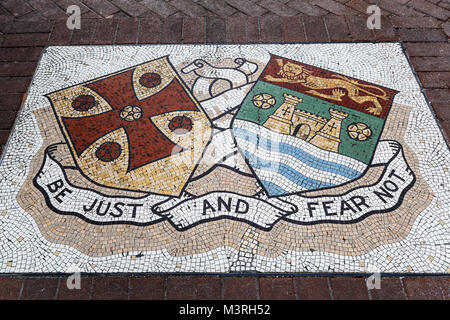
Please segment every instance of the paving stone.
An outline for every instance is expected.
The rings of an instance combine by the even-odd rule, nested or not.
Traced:
[[[327,42],[328,40],[328,34],[325,26],[324,19],[325,18],[319,17],[304,17],[303,19],[305,28],[306,36],[306,38],[308,42]]]
[[[246,277],[238,278],[233,278],[223,278],[223,300],[254,300],[258,298],[257,278],[244,278]]]
[[[167,300],[221,300],[221,283],[220,278],[216,277],[203,277],[199,278],[191,277],[169,277],[167,280]]]
[[[330,278],[330,282],[334,298],[334,299],[339,300],[366,300],[369,298],[366,285],[365,280],[361,278]]]
[[[37,61],[42,52],[43,48],[41,47],[28,47],[26,48],[0,48],[0,61]]]
[[[49,41],[48,40],[49,45],[66,45],[70,43],[70,40],[72,36],[73,30],[69,30],[66,25],[66,21],[64,20],[59,20],[55,22],[52,33],[51,33]]]
[[[299,277],[294,279],[294,285],[297,299],[302,300],[329,300],[331,299],[329,286],[328,279],[323,277],[316,277],[318,278],[310,277]]]
[[[151,278],[143,277],[137,278],[130,278],[130,285],[129,300],[164,300],[164,285],[165,279],[161,277],[149,277]],[[192,290],[190,287],[188,290]]]
[[[390,19],[393,25],[398,28],[438,28],[439,26],[439,22],[436,18],[432,17],[404,17],[392,16],[394,17],[390,17]]]
[[[47,44],[49,35],[46,33],[28,33],[24,34],[10,34],[6,35],[2,44],[2,47],[29,47],[44,46]]]
[[[140,22],[138,41],[139,43],[143,44],[147,44],[158,43],[160,39],[162,21],[158,18],[153,18],[155,19],[141,19]]]
[[[92,44],[113,44],[114,42],[117,31],[118,23],[116,20],[108,20],[104,21],[97,21],[95,31],[92,40]]]
[[[142,0],[141,3],[149,8],[154,12],[160,15],[161,17],[166,18],[172,15],[177,12],[177,9],[176,9],[169,4],[162,0]]]
[[[129,279],[124,277],[96,277],[94,279],[92,295],[92,300],[124,300],[128,299],[129,285]]]
[[[404,278],[403,281],[404,287],[409,300],[442,300],[443,298],[442,289],[439,282],[439,279],[427,278]]]
[[[303,42],[306,40],[305,29],[304,31],[303,21],[301,17],[282,17],[281,20],[283,30],[284,40],[284,41],[289,42]]]
[[[443,56],[450,56],[450,44],[446,42],[441,42],[429,43],[425,42],[423,43],[405,43],[406,50],[410,56],[416,56],[420,57],[422,56],[426,57]]]
[[[302,0],[293,0],[289,2],[288,1],[287,6],[288,6],[299,11],[304,14],[312,16],[323,16],[329,13],[328,12],[328,11],[316,6],[314,6]]]
[[[56,295],[57,289],[59,282],[59,278],[28,278],[24,280],[23,291],[20,298],[22,300],[54,300]]]
[[[282,31],[281,20],[279,17],[273,16],[266,16],[268,17],[264,17],[260,18],[260,26],[261,40],[264,42],[275,42],[280,40],[278,39],[282,39]]]
[[[450,15],[450,11],[444,9],[426,1],[417,0],[413,0],[408,4],[410,5],[419,11],[423,12],[427,14],[435,17],[442,20],[446,20]]]
[[[405,41],[418,42],[433,42],[446,41],[446,38],[442,31],[438,29],[409,29],[400,28],[398,31],[401,40]]]
[[[205,0],[200,0],[196,2],[203,7],[223,18],[229,17],[237,11],[233,8],[226,3],[225,0],[217,0],[213,1]]]
[[[148,8],[142,5],[138,2],[134,0],[111,0],[113,4],[130,16],[135,17],[143,16],[148,10]]]
[[[118,26],[115,40],[115,44],[136,44],[138,40],[139,26],[139,21],[134,19],[122,19],[118,21]]]
[[[83,3],[91,9],[100,15],[106,18],[118,12],[120,10],[110,2],[106,0],[83,0]]]
[[[0,281],[0,300],[18,300],[20,296],[21,291],[23,284],[23,279],[21,278],[1,278]],[[4,138],[5,133],[4,133],[0,131],[0,135],[2,138],[2,140],[6,140]],[[3,145],[6,142],[2,142]]]
[[[346,20],[345,17],[335,16],[331,16],[325,18],[326,23],[328,32],[332,41],[351,41],[351,34]]]
[[[80,280],[80,288],[75,288],[69,289],[67,284],[68,278],[62,276],[58,292],[57,300],[90,300],[93,281],[94,281],[92,277],[82,277]],[[72,285],[75,285],[74,281],[69,283]]]
[[[253,17],[257,16],[261,16],[267,12],[266,10],[257,4],[252,2],[248,0],[226,0],[227,3],[231,6],[238,9],[248,15]]]
[[[197,17],[205,15],[206,12],[204,8],[189,0],[174,0],[170,1],[171,5],[190,17]]]
[[[4,2],[3,0],[1,5],[14,15],[15,17],[19,17],[24,15],[33,11],[33,10],[25,1],[9,0],[5,0]]]
[[[293,282],[293,278],[259,278],[260,298],[262,300],[293,300],[295,299]]]
[[[183,20],[182,18],[167,18],[163,23],[161,37],[161,42],[164,43],[177,43],[181,42],[182,38],[182,34]]]
[[[221,19],[222,18],[207,17],[206,20],[206,42],[211,43],[218,43],[225,42],[226,40],[226,27],[225,20]]]
[[[183,43],[205,43],[205,18],[201,17],[202,18],[195,18],[185,17],[183,20]]]
[[[401,280],[397,278],[381,278],[380,285],[380,289],[375,289],[369,290],[371,300],[406,300],[406,296],[403,289]]]
[[[435,122],[399,43],[366,43],[375,36],[364,29],[364,16],[281,17],[271,14],[251,18],[242,13],[225,19],[213,16],[194,18],[180,14],[161,21],[157,19],[128,19],[110,20],[100,28],[98,19],[83,19],[84,29],[73,32],[71,43],[112,43],[115,29],[119,43],[137,43],[177,42],[276,41],[338,41],[348,32],[365,43],[308,44],[194,45],[67,46],[46,48],[6,153],[1,165],[8,197],[0,198],[0,222],[9,219],[3,246],[26,259],[9,258],[0,268],[0,272],[22,272],[32,270],[63,270],[74,261],[91,272],[262,272],[262,277],[172,277],[147,280],[141,278],[97,277],[81,291],[66,292],[62,278],[50,286],[35,282],[46,297],[118,298],[153,296],[172,298],[293,298],[332,297],[338,299],[369,298],[364,278],[264,278],[264,272],[367,272],[367,266],[378,265],[381,269],[403,273],[450,272],[440,250],[416,250],[423,244],[430,249],[446,240],[446,194],[427,180],[446,178],[448,153],[443,137],[433,133]],[[239,139],[239,131],[255,127],[272,132],[270,137],[299,147],[299,153],[327,154],[327,162],[334,161],[353,170],[350,177],[322,172],[329,167],[295,167],[288,180],[267,175],[244,153],[232,151],[236,143],[246,151],[247,139]],[[30,46],[31,33],[5,35],[6,47],[0,48],[0,84],[2,88],[0,146],[5,144],[36,64],[37,55],[44,45]],[[445,131],[449,130],[447,105],[450,98],[446,41],[406,43],[406,48]],[[325,181],[344,194],[365,194],[367,185],[376,189],[383,180],[383,193],[367,193],[371,206],[349,200],[346,205],[304,199],[297,194],[300,187],[337,200],[334,190],[318,190],[317,181]],[[127,174],[153,163],[155,153],[169,152],[169,157],[189,154],[175,147],[176,152],[157,139],[167,137],[199,157],[182,167],[156,168],[131,177]],[[386,279],[384,290],[370,291],[370,299],[401,298],[398,279]],[[209,132],[197,152],[187,134],[202,127],[203,120]],[[14,206],[23,207],[38,227],[14,223]],[[428,231],[412,249],[403,240],[415,236],[413,223]],[[213,168],[196,163],[211,153],[227,165]],[[94,160],[86,168],[75,149],[84,145]],[[51,191],[63,178],[77,181],[58,193]],[[313,187],[291,182],[298,174],[309,175]],[[288,168],[297,164],[289,153],[277,158]],[[45,34],[51,41],[65,38],[54,28]],[[303,127],[307,120],[320,128],[309,142],[307,138],[314,126]],[[405,278],[405,290],[412,297],[416,286]],[[289,133],[277,132],[286,127],[277,120],[289,118]],[[34,257],[35,252],[46,252],[45,265]],[[211,135],[210,121],[224,130]],[[33,242],[39,235],[49,239],[48,244]],[[383,137],[399,142],[377,143],[383,130]],[[371,165],[373,161],[382,161],[390,170]],[[25,286],[23,292],[32,297],[38,294]],[[391,37],[388,31],[376,34],[378,39]],[[126,174],[114,166],[125,162]],[[418,169],[416,159],[430,165]],[[423,28],[423,34],[432,34],[435,29]],[[371,207],[384,209],[371,216]],[[158,214],[149,214],[146,210],[151,205]],[[290,212],[289,217],[279,222],[279,216]],[[353,30],[344,30],[348,18]],[[275,197],[293,192],[282,201]],[[355,152],[356,145],[371,142]],[[346,185],[364,174],[352,187]],[[397,198],[389,193],[404,190]],[[196,130],[189,137],[202,138]],[[283,186],[277,189],[269,185],[276,182]],[[271,149],[257,153],[263,158]],[[185,180],[179,179],[178,173],[185,172]],[[314,227],[304,225],[305,221],[314,222]],[[81,173],[93,175],[86,181]],[[95,198],[91,195],[102,195],[103,202]],[[178,189],[167,187],[176,181]],[[298,206],[286,204],[292,198]],[[425,220],[420,214],[432,212]],[[181,195],[185,187],[190,196]],[[413,131],[408,141],[402,138]],[[29,43],[16,47],[24,39]],[[56,22],[63,29],[63,19]],[[295,211],[302,204],[307,209]],[[326,139],[323,146],[317,137]],[[151,137],[144,134],[156,130]],[[73,169],[67,177],[62,173]],[[230,121],[235,116],[232,130]]]

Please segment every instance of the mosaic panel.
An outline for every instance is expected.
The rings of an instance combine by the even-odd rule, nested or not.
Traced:
[[[88,46],[47,48],[42,56],[0,164],[0,273],[53,273],[174,272],[217,273],[245,272],[316,273],[450,273],[450,174],[450,153],[446,142],[400,44],[395,43],[353,44]]]

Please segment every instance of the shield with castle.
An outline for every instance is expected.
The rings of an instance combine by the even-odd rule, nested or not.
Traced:
[[[393,100],[397,91],[364,81],[281,57],[272,55],[270,61],[254,86],[245,99],[233,122],[233,132],[236,143],[254,173],[269,196],[280,196],[335,187],[357,179],[363,175],[372,162],[374,154]]]

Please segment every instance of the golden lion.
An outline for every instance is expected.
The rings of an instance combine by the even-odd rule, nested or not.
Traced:
[[[306,91],[308,93],[320,97],[337,101],[342,101],[342,97],[346,95],[352,100],[359,104],[362,104],[366,102],[371,102],[374,106],[367,108],[367,111],[375,115],[380,115],[382,111],[382,107],[378,99],[387,100],[387,95],[385,91],[380,88],[375,86],[362,84],[355,80],[350,79],[344,76],[338,75],[333,75],[334,78],[326,78],[314,76],[311,71],[307,70],[301,66],[290,62],[284,64],[282,59],[277,59],[277,62],[280,67],[280,71],[276,74],[281,77],[278,78],[268,75],[264,78],[269,81],[276,82],[298,83],[313,90]],[[323,90],[325,89],[333,89],[331,95],[318,92],[317,90]],[[382,94],[378,95],[364,88],[369,88],[377,90]],[[360,96],[360,91],[369,94],[366,96]]]

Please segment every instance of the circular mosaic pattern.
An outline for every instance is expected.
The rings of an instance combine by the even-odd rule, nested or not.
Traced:
[[[152,88],[158,86],[160,83],[161,85],[161,77],[159,74],[155,73],[145,73],[140,77],[139,82],[142,86],[149,88]]]
[[[348,126],[348,133],[350,137],[354,140],[360,141],[364,141],[368,139],[372,135],[372,131],[366,124],[362,123],[354,123]]]
[[[261,94],[259,94],[254,96],[252,100],[253,103],[255,107],[263,109],[267,109],[272,107],[275,105],[276,101],[276,100],[272,95],[265,93]]]
[[[118,158],[121,154],[122,150],[120,144],[119,144],[115,142],[105,142],[99,146],[95,154],[98,159],[104,162],[109,162],[113,161]]]
[[[91,95],[81,95],[77,97],[72,101],[72,108],[76,110],[77,111],[84,112],[89,110],[96,106],[96,102],[95,97]]]
[[[134,106],[126,106],[121,110],[119,115],[121,119],[130,122],[138,120],[142,117],[142,110],[140,107]]]
[[[178,134],[183,134],[188,132],[192,130],[192,125],[193,127],[192,121],[191,119],[185,116],[177,116],[173,118],[172,118],[170,122],[169,123],[169,129],[173,132],[177,133]]]

